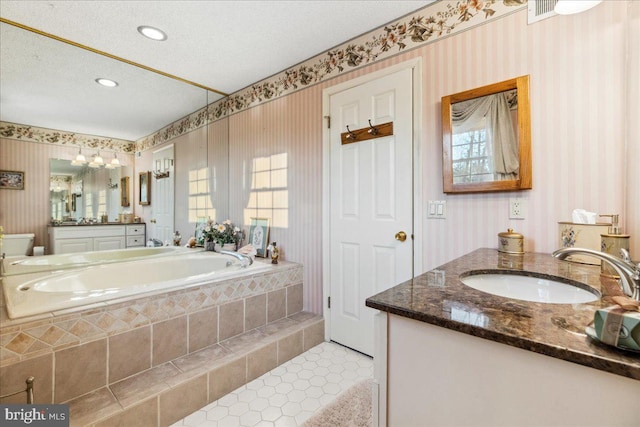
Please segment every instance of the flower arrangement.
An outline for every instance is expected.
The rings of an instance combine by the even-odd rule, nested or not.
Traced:
[[[212,220],[207,221],[202,229],[202,235],[203,241],[214,241],[221,245],[229,243],[239,244],[243,237],[243,233],[241,229],[233,224],[230,220],[226,219],[222,224],[217,223]]]

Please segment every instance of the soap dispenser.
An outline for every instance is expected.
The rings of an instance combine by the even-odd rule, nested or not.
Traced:
[[[620,250],[623,249],[629,250],[630,244],[629,246],[630,235],[622,234],[621,229],[619,226],[619,214],[606,214],[598,216],[611,218],[611,223],[606,234],[601,234],[601,251],[610,255],[620,258]],[[601,262],[601,275],[618,278],[618,274],[611,268],[609,264],[605,262]]]

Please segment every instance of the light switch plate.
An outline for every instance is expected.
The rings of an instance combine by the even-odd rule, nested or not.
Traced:
[[[427,218],[433,218],[442,219],[446,218],[446,201],[439,201],[429,200],[428,203],[427,214]]]

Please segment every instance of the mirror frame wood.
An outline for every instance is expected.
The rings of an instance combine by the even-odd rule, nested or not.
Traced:
[[[151,199],[151,171],[146,171],[148,172],[143,172],[139,173],[139,205],[150,205]]]
[[[124,207],[129,207],[130,205],[129,190],[129,176],[124,176],[126,177],[121,177],[121,191],[120,195],[121,201],[121,206]]]
[[[443,145],[443,193],[493,192],[532,189],[531,133],[529,94],[529,75],[512,79],[442,97],[442,123]],[[455,103],[506,91],[517,88],[518,104],[518,112],[517,116],[519,143],[519,179],[487,182],[457,184],[453,184],[452,149],[452,134],[451,105]]]

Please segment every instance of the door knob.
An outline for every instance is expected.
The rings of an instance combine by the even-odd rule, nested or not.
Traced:
[[[151,219],[150,222],[154,224],[156,223],[156,219]]]
[[[406,241],[407,235],[404,231],[399,231],[399,232],[395,234],[395,239],[402,242]]]

